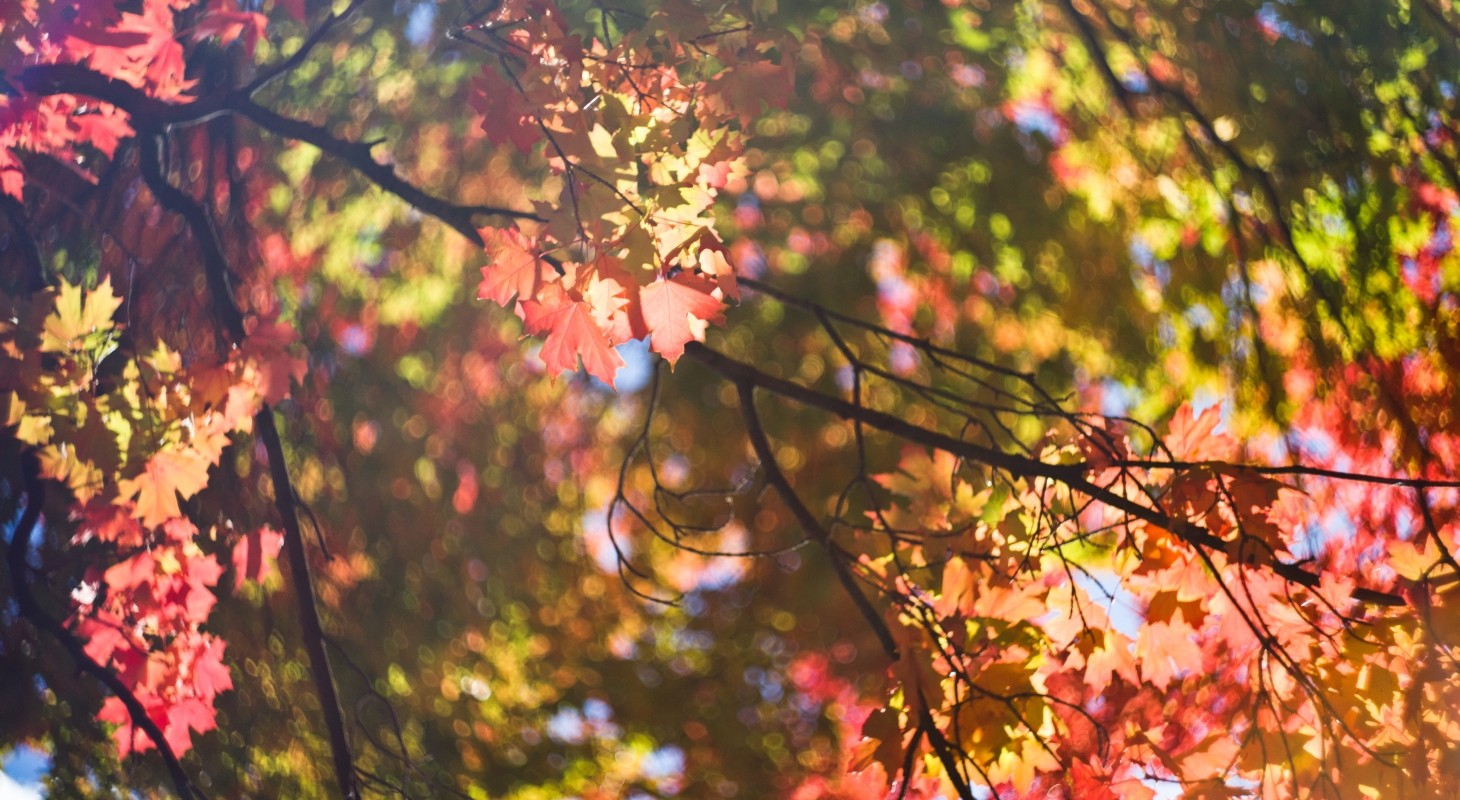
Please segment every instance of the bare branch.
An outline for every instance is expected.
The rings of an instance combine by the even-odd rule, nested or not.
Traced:
[[[776,490],[811,539],[816,542],[827,552],[833,570],[842,586],[876,635],[885,652],[892,661],[897,661],[900,657],[896,643],[885,621],[861,590],[845,561],[845,555],[837,549],[827,530],[803,502],[779,466],[754,406],[754,384],[748,381],[737,382],[742,414],[750,440],[770,483]]]
[[[442,221],[479,247],[485,245],[473,222],[477,215],[492,215],[542,222],[543,218],[533,213],[484,205],[462,206],[427,193],[397,175],[393,166],[374,160],[371,144],[338,138],[324,129],[306,122],[280,115],[249,100],[241,99],[233,105],[233,110],[274,134],[313,145],[330,154],[345,161],[358,172],[384,190],[426,214]]]
[[[270,83],[294,70],[304,62],[313,50],[331,31],[340,22],[351,15],[363,4],[363,0],[353,0],[346,8],[337,13],[332,13],[314,29],[301,45],[287,58],[263,70],[248,84],[239,91],[246,97],[250,97]]]

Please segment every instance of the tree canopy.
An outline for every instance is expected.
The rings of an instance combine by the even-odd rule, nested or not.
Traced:
[[[1453,797],[1460,789],[1459,428],[1460,14],[1449,2],[980,0],[886,2],[509,0],[17,0],[0,5],[0,516],[0,766],[35,758],[52,797],[893,798]]]

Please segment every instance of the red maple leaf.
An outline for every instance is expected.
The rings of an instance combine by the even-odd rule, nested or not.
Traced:
[[[77,633],[87,641],[83,649],[89,657],[101,664],[108,664],[118,652],[139,651],[139,645],[130,637],[121,620],[105,612],[81,618],[77,626]]]
[[[265,403],[274,404],[287,397],[293,382],[302,382],[308,368],[307,360],[293,355],[291,351],[298,338],[297,331],[290,326],[271,319],[251,319],[247,337],[231,357],[242,383],[248,384]]]
[[[650,335],[651,347],[673,364],[682,356],[686,343],[701,339],[704,323],[719,320],[723,302],[711,295],[714,285],[704,278],[686,273],[681,273],[670,279],[661,279],[640,290],[640,307]]]
[[[1068,778],[1075,797],[1091,800],[1120,800],[1120,796],[1112,789],[1112,778],[1109,774],[1082,760],[1075,760],[1068,774]]]
[[[491,142],[497,145],[510,142],[524,154],[528,153],[543,136],[533,109],[515,86],[490,67],[486,67],[473,83],[474,90],[469,101],[474,109],[483,116],[481,127]]]
[[[130,590],[154,579],[156,572],[154,559],[151,551],[143,551],[107,569],[104,575],[104,583],[114,591]]]
[[[736,65],[707,82],[706,100],[725,106],[721,111],[739,118],[742,128],[747,128],[762,112],[762,103],[774,108],[786,108],[794,91],[794,74],[790,60],[785,60],[780,65],[767,61],[752,61]]]
[[[233,687],[230,670],[222,661],[226,643],[221,639],[201,633],[194,651],[191,670],[193,677],[193,685],[203,697],[210,698]]]
[[[624,365],[623,359],[609,344],[607,338],[596,322],[589,306],[581,301],[567,300],[554,308],[532,301],[523,302],[524,321],[535,332],[548,331],[547,336],[539,355],[549,371],[558,374],[576,369],[579,356],[584,368],[589,374],[612,386],[617,370]]]
[[[213,10],[193,28],[191,35],[194,42],[216,36],[225,47],[242,36],[244,42],[245,54],[248,58],[252,59],[257,43],[264,36],[267,18],[261,13],[224,10]]]
[[[192,744],[190,729],[202,733],[216,728],[216,712],[211,703],[198,698],[187,698],[166,709],[166,725],[164,729],[164,737],[175,753],[183,753],[190,749]]]

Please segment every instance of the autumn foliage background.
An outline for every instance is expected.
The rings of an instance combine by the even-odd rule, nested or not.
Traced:
[[[1460,788],[1457,417],[1457,76],[1460,15],[1448,2],[985,0],[898,3],[279,0],[16,0],[0,4],[0,494],[6,565],[0,576],[0,765],[39,758],[53,796],[1014,798],[1453,797]]]

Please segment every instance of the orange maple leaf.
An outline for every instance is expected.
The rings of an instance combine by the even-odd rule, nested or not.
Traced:
[[[478,289],[478,297],[491,300],[505,307],[509,305],[514,297],[521,299],[535,298],[542,288],[552,282],[555,276],[551,266],[531,250],[532,242],[517,230],[482,228],[480,232],[485,242],[485,248],[491,259],[491,264],[481,269],[483,278]]]
[[[1236,440],[1224,433],[1214,433],[1215,429],[1221,422],[1220,405],[1209,406],[1198,415],[1194,413],[1190,404],[1183,404],[1171,421],[1165,443],[1175,458],[1196,461],[1230,459],[1236,452]]]
[[[147,528],[156,527],[171,518],[181,516],[178,497],[189,498],[206,486],[211,461],[191,447],[180,449],[166,449],[152,455],[140,475],[118,481],[119,497],[124,501],[135,499],[134,513]]]

